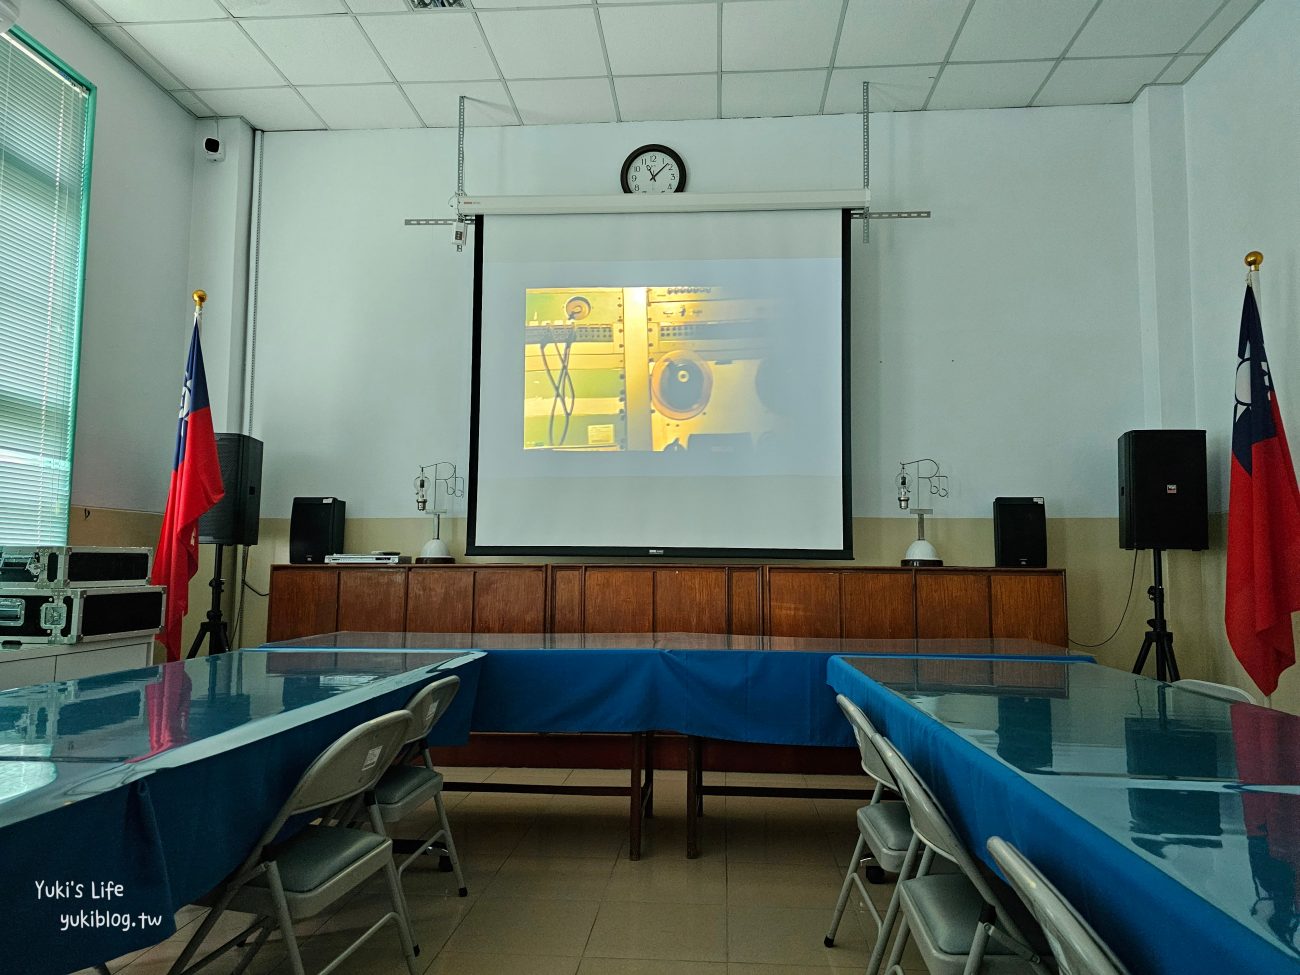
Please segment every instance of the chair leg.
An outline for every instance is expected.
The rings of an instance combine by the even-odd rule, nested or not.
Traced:
[[[271,925],[268,918],[265,923],[259,928],[258,934],[250,946],[245,946],[247,949],[239,963],[229,975],[241,975],[248,967],[269,938],[271,931]]]
[[[278,865],[271,861],[267,869],[268,882],[276,908],[276,915],[288,956],[289,964],[293,975],[305,975],[301,957],[294,930],[292,917],[279,874]]]
[[[188,970],[187,966],[233,898],[234,890],[227,886],[207,914],[168,971],[168,975],[180,975]]]
[[[833,947],[836,933],[846,907],[857,871],[860,867],[863,853],[866,844],[865,837],[859,835],[839,895],[832,917],[828,932],[824,939],[825,947]]]
[[[910,936],[908,918],[905,914],[898,923],[898,933],[887,964],[886,975],[891,975],[896,971],[901,972],[901,959]]]
[[[886,950],[890,936],[899,914],[901,902],[901,884],[909,878],[916,863],[920,845],[920,838],[913,834],[902,866],[893,891],[866,969],[864,975],[876,975]]]
[[[419,949],[414,943],[405,899],[395,865],[390,858],[384,865],[384,872],[389,888],[394,910],[398,918],[398,933],[410,975],[420,975],[415,960]]]
[[[452,868],[458,884],[458,895],[465,898],[468,893],[460,862],[449,823],[442,794],[440,791],[435,796],[435,803],[440,819],[443,837]]]
[[[962,975],[977,975],[980,969],[990,935],[990,925],[982,917],[977,926],[972,942],[972,947]]]

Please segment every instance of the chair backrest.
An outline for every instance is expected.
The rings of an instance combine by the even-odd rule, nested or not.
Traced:
[[[415,742],[424,742],[436,722],[441,719],[459,690],[460,680],[459,676],[448,676],[428,684],[414,695],[407,704],[406,708],[414,718],[414,724],[411,730],[411,736],[404,744]]]
[[[1011,886],[1041,926],[1051,947],[1052,954],[1062,975],[1127,975],[1126,970],[1088,924],[1037,868],[1012,845],[998,837],[991,837],[986,844],[989,852]]]
[[[1023,944],[1029,944],[1002,904],[1000,899],[990,886],[952,825],[950,819],[929,788],[921,779],[909,762],[901,756],[888,740],[878,734],[872,739],[880,755],[891,772],[907,807],[913,830],[926,845],[955,864],[971,882],[985,902],[996,910],[998,928]]]
[[[850,723],[859,751],[862,770],[869,776],[886,787],[897,790],[893,777],[880,756],[872,739],[878,732],[860,708],[844,695],[839,693],[836,698],[836,702]]]
[[[1175,681],[1173,685],[1186,690],[1190,690],[1227,701],[1255,704],[1256,700],[1249,692],[1238,687],[1201,680],[1188,678]]]

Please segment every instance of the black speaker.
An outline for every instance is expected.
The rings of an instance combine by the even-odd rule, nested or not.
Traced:
[[[1122,435],[1118,442],[1119,506],[1120,546],[1125,549],[1178,549],[1203,550],[1208,547],[1208,518],[1206,433],[1202,430],[1131,430]]]
[[[995,563],[996,567],[1029,567],[1044,568],[1048,565],[1044,499],[1040,497],[999,497],[994,502]]]
[[[263,443],[253,437],[236,433],[216,433],[215,437],[220,469],[225,492],[222,500],[201,516],[198,525],[199,542],[225,545],[254,545],[258,542],[260,507],[260,486],[262,469]]]
[[[311,563],[316,564],[323,563],[326,556],[341,553],[343,549],[345,502],[334,497],[319,497],[309,498],[299,497],[293,499],[290,529],[290,562],[296,564]]]

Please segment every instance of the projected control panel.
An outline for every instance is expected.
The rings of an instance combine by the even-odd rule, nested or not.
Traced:
[[[529,450],[734,452],[751,450],[776,421],[764,397],[765,377],[778,367],[770,359],[773,311],[769,300],[702,285],[648,287],[527,289],[524,336],[524,447]]]

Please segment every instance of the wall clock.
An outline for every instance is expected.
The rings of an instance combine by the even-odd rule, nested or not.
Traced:
[[[633,150],[622,165],[621,183],[624,193],[662,193],[683,192],[686,184],[686,168],[680,155],[669,147],[658,144],[648,144]]]

